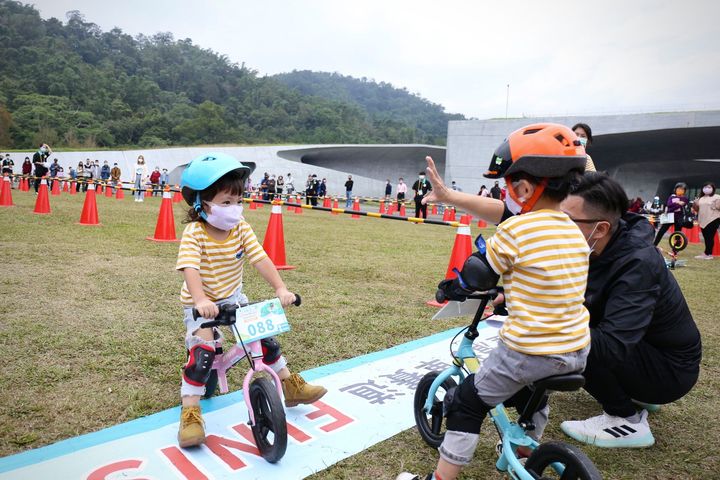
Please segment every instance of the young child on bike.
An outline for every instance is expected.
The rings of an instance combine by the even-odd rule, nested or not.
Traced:
[[[589,261],[589,246],[579,228],[560,208],[560,203],[569,193],[572,183],[585,169],[586,155],[575,133],[565,126],[553,124],[535,124],[516,130],[498,147],[491,161],[486,178],[505,178],[508,191],[505,201],[509,210],[516,214],[498,225],[496,233],[487,242],[486,261],[480,275],[485,276],[486,283],[493,284],[502,276],[508,315],[499,333],[500,341],[476,373],[469,376],[445,398],[446,433],[439,449],[440,457],[437,467],[426,479],[453,480],[471,460],[478,442],[481,425],[490,410],[499,403],[523,408],[529,396],[528,384],[547,377],[583,371],[590,344],[589,313],[583,305]],[[547,422],[548,409],[545,401],[533,418],[536,429],[527,433],[537,438],[541,436]],[[402,473],[397,480],[420,479],[412,474]]]
[[[218,305],[247,303],[247,298],[242,292],[243,267],[247,259],[274,290],[284,308],[288,306],[297,298],[286,287],[273,264],[257,240],[252,229],[242,216],[243,186],[252,169],[229,155],[214,153],[204,155],[193,160],[181,175],[182,196],[191,207],[180,245],[176,269],[182,272],[184,279],[181,294],[186,330],[185,343],[189,353],[187,362],[183,368],[181,391],[182,409],[178,440],[181,447],[198,446],[206,440],[199,402],[211,373],[215,352],[215,340],[221,338],[218,329],[199,327],[203,322],[215,317],[219,312]],[[308,385],[299,374],[291,374],[281,353],[279,343],[273,337],[262,340],[263,359],[281,378],[286,407],[318,401],[327,391],[324,387]],[[192,312],[194,306],[203,317],[195,320]]]

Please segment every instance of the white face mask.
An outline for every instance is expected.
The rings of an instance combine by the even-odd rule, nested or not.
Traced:
[[[599,222],[597,222],[591,233],[590,233],[586,239],[590,248],[590,252],[589,253],[591,256],[594,251],[595,247],[599,240],[600,239],[595,239],[595,240],[591,246],[589,243],[590,239],[595,232],[599,224]]]
[[[508,209],[513,215],[517,215],[521,213],[522,209],[522,205],[516,202],[512,197],[508,191],[505,198],[505,203]],[[524,204],[527,200],[521,197],[519,197],[520,202]],[[512,187],[515,188],[515,184],[513,184]]]
[[[211,208],[211,212],[206,214],[206,219],[208,223],[219,230],[228,231],[238,225],[243,218],[243,205],[218,205],[210,202],[206,202]]]
[[[578,137],[578,139],[583,147],[586,147],[587,145],[587,138],[582,137]]]
[[[712,187],[704,187],[703,190],[702,190],[705,195],[711,195],[713,190]]]

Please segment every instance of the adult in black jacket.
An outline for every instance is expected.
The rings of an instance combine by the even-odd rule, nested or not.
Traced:
[[[41,178],[48,174],[48,167],[46,166],[48,158],[52,152],[50,148],[47,144],[42,144],[39,148],[33,155],[33,163],[35,166],[35,180],[34,185],[35,193],[38,193],[39,187],[41,182]]]
[[[604,414],[584,421],[567,421],[560,426],[564,432],[577,440],[603,447],[642,447],[652,445],[654,440],[647,421],[647,411],[637,406],[650,408],[675,401],[689,392],[698,379],[701,354],[700,335],[679,286],[667,268],[663,257],[653,245],[654,230],[647,220],[640,215],[625,213],[628,203],[625,193],[619,184],[603,174],[586,173],[574,193],[562,204],[563,210],[579,225],[592,249],[585,304],[590,313],[591,348],[584,374],[586,381],[585,388],[602,406]]]

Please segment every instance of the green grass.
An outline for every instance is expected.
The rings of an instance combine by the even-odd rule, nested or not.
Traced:
[[[0,272],[0,344],[5,358],[0,383],[0,455],[7,455],[106,427],[177,405],[180,370],[184,357],[182,316],[178,296],[182,279],[174,270],[177,244],[158,244],[144,239],[153,233],[160,199],[147,199],[143,204],[98,197],[101,227],[77,226],[84,196],[51,197],[52,215],[32,215],[35,194],[13,191],[16,208],[0,208],[0,250],[4,254]],[[304,210],[302,215],[284,214],[288,262],[299,268],[281,273],[290,289],[303,294],[304,306],[291,311],[292,330],[281,339],[292,369],[298,371],[376,351],[459,325],[458,320],[431,321],[434,309],[425,306],[445,272],[455,232],[451,228],[345,216]],[[652,415],[650,420],[658,445],[647,450],[607,450],[583,447],[607,478],[713,478],[720,463],[716,445],[720,430],[711,413],[720,410],[719,296],[717,286],[720,263],[693,260],[700,247],[692,246],[682,254],[689,266],[675,272],[703,335],[704,356],[699,384],[688,396]],[[425,446],[412,428],[312,477],[316,479],[394,478],[400,470],[428,472],[436,463],[437,453]],[[596,415],[600,408],[585,392],[554,395],[546,438],[564,439],[557,426],[561,420]],[[462,478],[500,478],[494,469],[494,430],[486,424],[474,461]],[[245,290],[251,298],[266,298],[274,293],[251,268],[245,274]],[[246,217],[262,239],[269,214],[269,206],[257,211],[246,210]],[[181,231],[182,206],[174,206],[178,236]]]

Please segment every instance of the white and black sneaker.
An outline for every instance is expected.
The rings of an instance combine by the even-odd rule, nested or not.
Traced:
[[[565,421],[561,423],[560,427],[563,432],[577,441],[606,448],[639,448],[652,446],[655,442],[647,421],[648,412],[643,409],[640,413],[640,421],[634,424],[625,418],[604,414],[581,421]]]

